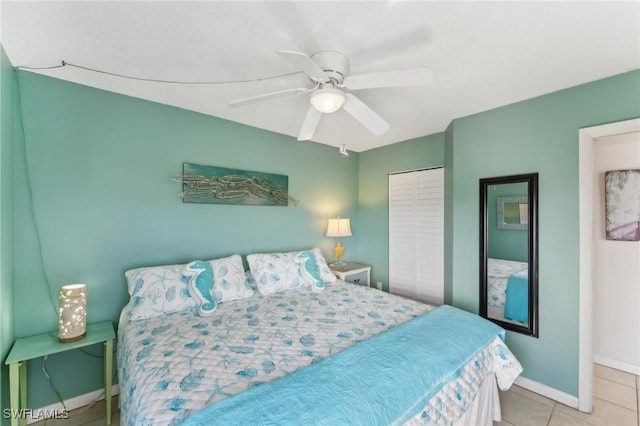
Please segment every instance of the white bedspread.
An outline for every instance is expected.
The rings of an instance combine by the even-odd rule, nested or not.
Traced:
[[[431,310],[430,306],[361,286],[337,282],[318,294],[306,288],[268,296],[256,294],[253,298],[221,303],[213,317],[200,317],[190,311],[121,324],[118,333],[118,359],[121,400],[121,424],[126,425],[154,425],[177,424],[194,412],[234,394],[281,376],[318,361],[360,341]],[[457,380],[445,386],[442,392],[434,397],[416,421],[425,422],[459,418],[473,400],[482,380],[489,371],[502,370],[503,386],[508,386],[518,373],[519,365],[499,339],[474,357]],[[446,401],[463,400],[456,405]]]

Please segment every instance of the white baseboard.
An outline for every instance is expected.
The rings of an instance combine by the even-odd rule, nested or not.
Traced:
[[[94,401],[99,401],[104,400],[104,389],[100,389],[95,391],[94,391],[65,400],[64,403],[69,411],[71,411],[88,405]],[[32,410],[33,413],[48,413],[61,412],[65,407],[59,402],[48,406]],[[112,385],[112,396],[119,395],[119,384]],[[27,424],[35,423],[44,419],[41,418],[34,417],[30,418],[27,418]]]
[[[578,397],[566,393],[538,382],[519,376],[514,383],[519,386],[558,402],[573,408],[578,409],[579,404],[578,401]]]
[[[599,364],[615,369],[619,370],[636,375],[640,375],[640,365],[636,365],[630,364],[609,358],[600,356],[594,354],[593,359],[595,363]]]

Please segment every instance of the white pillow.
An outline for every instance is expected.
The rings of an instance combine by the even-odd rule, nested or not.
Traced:
[[[214,283],[213,292],[216,301],[221,302],[229,301],[248,298],[254,296],[254,291],[249,288],[246,284],[246,279],[241,257],[238,255],[233,255],[225,258],[211,260],[207,262],[212,266]]]
[[[187,284],[188,280],[183,275],[184,265],[161,265],[163,266],[136,268],[125,272],[130,296],[130,308],[128,315],[130,320],[138,320],[185,310],[195,308],[196,302],[189,294]]]

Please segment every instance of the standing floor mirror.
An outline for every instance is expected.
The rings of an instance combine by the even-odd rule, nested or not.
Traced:
[[[479,309],[480,315],[496,323],[505,329],[535,337],[538,337],[538,173],[524,174],[480,179],[480,304]]]

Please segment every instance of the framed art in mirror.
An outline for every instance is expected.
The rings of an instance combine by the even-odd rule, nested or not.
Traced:
[[[497,197],[497,229],[511,229],[526,230],[528,227],[528,201],[526,196],[512,196],[508,197]]]
[[[525,174],[479,179],[480,198],[480,280],[480,304],[479,309],[480,315],[500,325],[506,329],[538,338],[538,173]]]

